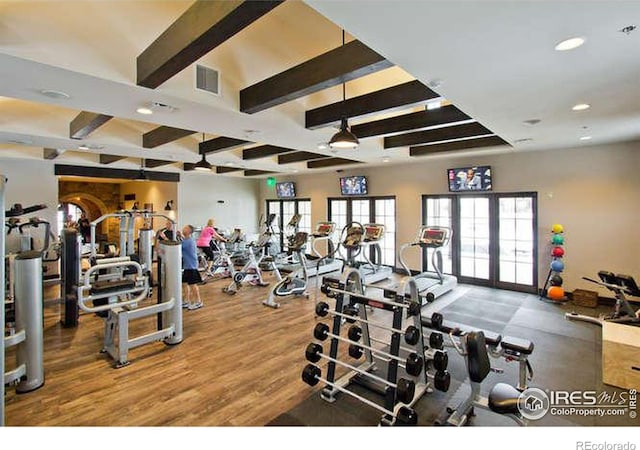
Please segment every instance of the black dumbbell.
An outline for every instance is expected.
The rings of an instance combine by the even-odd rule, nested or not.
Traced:
[[[440,371],[433,374],[433,379],[434,387],[438,390],[443,392],[447,392],[449,390],[451,379],[450,373],[447,371]]]
[[[380,354],[388,358],[394,359],[404,364],[403,366],[408,374],[412,376],[418,376],[421,372],[424,366],[424,359],[416,353],[410,353],[405,360],[388,353],[374,348],[356,344],[349,344],[348,353],[352,358],[357,359],[361,358],[364,352],[364,348],[369,348],[373,353]]]
[[[432,348],[442,350],[444,346],[444,342],[442,333],[432,332],[429,337],[429,346]]]

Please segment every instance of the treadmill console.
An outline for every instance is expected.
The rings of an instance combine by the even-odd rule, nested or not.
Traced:
[[[417,244],[423,247],[437,248],[445,246],[449,240],[450,234],[450,229],[444,227],[426,226],[421,228],[419,232]]]
[[[316,226],[313,236],[317,238],[330,236],[334,233],[336,224],[332,222],[319,222]]]
[[[372,242],[376,242],[380,241],[383,237],[385,232],[385,226],[381,224],[365,224],[364,227],[365,233],[364,238],[364,242],[370,243]]]

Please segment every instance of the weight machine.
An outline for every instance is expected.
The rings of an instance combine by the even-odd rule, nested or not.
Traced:
[[[2,339],[0,339],[0,373],[3,379],[0,388],[0,425],[4,425],[4,406],[5,384],[17,384],[16,389],[17,393],[28,393],[44,385],[43,345],[43,254],[48,245],[49,232],[47,228],[45,235],[45,244],[42,251],[31,250],[31,240],[21,240],[29,248],[5,259],[0,266],[0,277],[2,281],[0,291],[3,303],[0,309],[0,320],[3,330]],[[3,224],[6,217],[10,219],[7,224],[10,232],[14,228],[19,227],[16,217],[35,210],[17,205],[5,213],[4,196],[6,178],[0,174],[0,213]],[[14,368],[7,372],[5,362],[5,350],[11,347],[16,347],[16,360]],[[9,336],[6,335],[7,328],[6,311],[7,303],[13,305],[13,325],[9,327]],[[0,237],[0,252],[4,258],[6,247],[4,231]],[[35,220],[31,226],[37,226],[46,222]],[[36,205],[36,210],[42,209],[42,205]],[[9,267],[9,274],[5,271]]]
[[[82,283],[77,290],[78,305],[84,311],[90,313],[106,313],[102,353],[107,353],[115,362],[115,367],[119,368],[129,364],[128,354],[129,350],[148,343],[160,341],[168,345],[180,344],[182,338],[181,244],[175,241],[161,241],[162,265],[160,284],[162,288],[162,298],[156,305],[142,306],[138,304],[147,299],[149,290],[149,278],[143,266],[129,257],[108,258],[96,260],[94,265],[83,274]],[[161,315],[158,330],[135,338],[129,337],[129,323],[134,320]]]
[[[618,323],[636,323],[640,322],[640,308],[635,312],[625,295],[640,297],[640,290],[634,278],[628,275],[617,274],[607,271],[599,271],[598,274],[600,281],[585,277],[582,279],[604,287],[615,293],[616,302],[613,313],[599,317],[594,317],[578,314],[574,312],[564,314],[566,319],[584,321],[597,324],[601,326],[606,321]]]

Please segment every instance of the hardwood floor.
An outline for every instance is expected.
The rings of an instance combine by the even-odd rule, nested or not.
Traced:
[[[45,386],[31,393],[17,395],[14,389],[8,388],[6,398],[6,425],[15,426],[261,426],[293,407],[311,394],[312,388],[300,381],[300,373],[305,364],[304,349],[312,339],[312,330],[315,323],[313,299],[296,298],[284,299],[281,308],[275,310],[261,305],[270,288],[245,287],[233,297],[220,291],[230,281],[226,279],[212,282],[200,287],[205,307],[194,311],[184,311],[184,342],[175,346],[153,343],[130,351],[130,365],[119,369],[112,368],[112,361],[99,352],[102,345],[103,320],[92,315],[82,315],[77,329],[64,329],[59,322],[59,305],[45,308]],[[131,327],[131,334],[154,330],[155,318],[148,318]],[[14,360],[7,354],[8,369]]]

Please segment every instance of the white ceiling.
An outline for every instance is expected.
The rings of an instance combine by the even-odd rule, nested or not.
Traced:
[[[251,115],[238,112],[238,90],[341,45],[341,27],[399,66],[347,83],[347,97],[363,94],[417,78],[426,83],[436,78],[444,81],[436,91],[513,145],[514,149],[488,149],[463,153],[542,150],[636,139],[640,136],[640,30],[627,35],[617,31],[628,25],[640,25],[640,1],[624,2],[560,1],[421,1],[386,0],[350,1],[288,0],[198,61],[222,72],[222,96],[217,96],[194,90],[194,67],[189,67],[154,90],[135,86],[135,58],[193,2],[189,1],[86,1],[0,2],[0,149],[5,156],[42,158],[41,147],[76,150],[80,142],[68,139],[68,124],[82,109],[116,116],[83,142],[105,147],[99,150],[67,151],[58,160],[62,162],[97,164],[97,153],[192,162],[198,161],[197,146],[203,135],[198,134],[152,149],[141,149],[141,134],[160,124],[206,132],[206,139],[222,135],[330,155],[329,150],[317,150],[318,143],[326,142],[334,132],[332,127],[313,131],[304,129],[304,111],[341,100],[339,86]],[[384,156],[391,157],[392,163],[409,161],[408,148],[382,150],[382,138],[363,139],[358,151],[341,151],[336,155],[380,165]],[[282,172],[307,171],[305,162],[279,166],[275,157],[242,162],[240,148],[207,157],[215,165],[241,164],[249,168]],[[177,112],[140,116],[135,109],[156,100],[177,107]],[[555,43],[572,36],[586,36],[586,45],[569,52],[554,52]],[[64,90],[72,98],[58,101],[41,95],[40,89]],[[585,112],[572,112],[571,106],[585,101],[593,106]],[[138,158],[112,164],[118,167],[137,166]],[[537,126],[524,126],[522,120],[541,119]],[[591,142],[577,140],[585,134],[593,136]],[[166,165],[155,170],[179,170]],[[392,114],[415,111],[416,107]],[[528,137],[534,141],[517,143]]]

